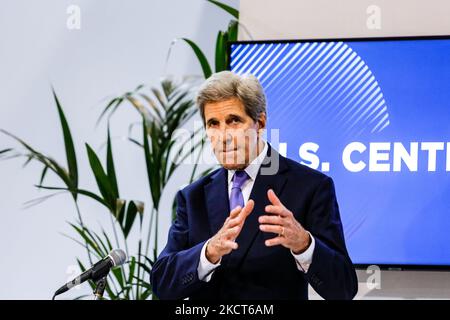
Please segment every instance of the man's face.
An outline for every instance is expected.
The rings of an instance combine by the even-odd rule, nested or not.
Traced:
[[[265,114],[261,114],[260,118],[256,123],[251,117],[246,114],[243,103],[237,98],[230,99],[213,103],[207,103],[204,108],[204,115],[207,135],[210,140],[215,155],[222,166],[226,169],[237,170],[244,169],[258,154],[261,150],[256,149],[260,140],[258,136],[259,130],[265,128]]]

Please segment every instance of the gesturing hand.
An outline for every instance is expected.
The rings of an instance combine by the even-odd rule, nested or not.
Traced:
[[[265,241],[266,246],[282,245],[287,248],[291,249],[294,254],[298,254],[304,252],[309,246],[311,242],[311,238],[309,234],[295,218],[292,213],[281,202],[272,189],[269,189],[267,194],[268,198],[272,205],[267,205],[265,208],[266,213],[271,215],[264,215],[259,217],[260,229],[261,231],[274,233],[279,235],[276,237]]]
[[[254,200],[249,200],[243,209],[239,206],[232,210],[221,229],[211,238],[206,248],[206,256],[209,261],[214,264],[220,261],[221,257],[238,248],[238,245],[235,241],[242,229],[244,223],[246,219],[252,211],[254,207]]]

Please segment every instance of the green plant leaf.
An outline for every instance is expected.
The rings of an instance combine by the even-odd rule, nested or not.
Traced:
[[[100,161],[98,157],[92,148],[86,143],[86,147],[89,161],[91,168],[96,180],[99,190],[102,195],[104,200],[108,203],[110,208],[113,208],[113,212],[115,212],[116,204],[116,199],[114,196],[114,192],[109,179],[102,166]]]
[[[25,168],[31,161],[32,160],[35,158],[35,155],[31,154],[27,155],[26,156],[27,160],[25,162],[22,166],[22,168]]]
[[[118,198],[120,197],[119,192],[114,163],[111,140],[110,135],[109,125],[108,124],[107,135],[107,173],[109,181],[113,191],[113,196],[114,198]]]
[[[139,285],[146,288],[150,290],[152,289],[152,287],[150,283],[143,280],[135,276],[132,277],[136,280],[138,281],[135,283],[139,283]]]
[[[220,31],[219,31],[217,35],[216,43],[215,58],[215,72],[218,72],[226,70],[225,60],[226,58],[226,53],[227,37],[227,33]]]
[[[230,42],[239,40],[238,39],[238,21],[236,20],[231,20],[228,26],[228,41]],[[226,56],[228,57],[228,53]]]
[[[211,68],[206,57],[200,48],[192,41],[186,38],[182,38],[192,49],[197,57],[197,58],[201,65],[205,79],[206,79],[210,77],[212,73]]]
[[[121,286],[121,290],[117,293],[118,296],[123,295],[125,295],[126,298],[128,296],[128,292],[132,289],[134,284],[129,284],[131,285],[127,285]]]
[[[104,256],[108,254],[111,250],[109,250],[107,246],[106,246],[104,241],[102,240],[98,234],[93,231],[92,232],[92,233],[96,240],[96,243],[100,245],[104,253],[105,253]]]
[[[92,192],[82,189],[75,189],[77,190],[73,190],[73,191],[91,198],[97,201],[106,207],[111,211],[112,209],[106,201],[105,201],[99,196]],[[59,187],[54,187],[39,185],[35,185],[35,187],[44,189],[53,190],[64,190],[69,192],[72,191],[67,188]]]
[[[120,226],[122,231],[123,231],[123,222],[125,218],[125,212],[127,203],[125,200],[121,199],[117,199],[116,211],[115,212],[115,217]]]
[[[173,116],[183,112],[180,110],[181,104],[181,102],[185,103],[187,102],[189,106],[194,105],[194,102],[190,99],[186,101],[186,99],[190,93],[190,92],[186,91],[176,95],[170,96],[167,102],[168,107],[167,107],[166,111],[167,113],[165,121],[168,122]]]
[[[229,24],[227,32],[227,38],[225,43],[224,44],[223,48],[223,52],[224,70],[227,70],[229,66],[229,57],[228,52],[229,46],[229,42],[236,41],[237,41],[238,35],[238,21],[234,20],[231,20]]]
[[[104,254],[101,250],[100,246],[97,244],[96,240],[90,237],[89,233],[86,232],[86,229],[82,229],[82,228],[72,223],[69,223],[72,227],[83,239],[99,256],[104,256]]]
[[[151,260],[147,255],[141,254],[140,255],[143,259],[144,257],[144,260],[152,266],[154,265],[154,260]]]
[[[133,256],[132,255],[129,265],[129,276],[126,283],[131,284],[133,277],[136,265],[136,258]]]
[[[92,296],[89,294],[83,294],[85,295],[81,295],[74,298],[73,300],[81,300],[83,299]]]
[[[64,191],[59,191],[61,192],[52,193],[52,194],[37,198],[26,201],[23,205],[24,205],[24,208],[29,208],[33,206],[37,205],[55,196],[66,192]]]
[[[137,264],[149,274],[151,273],[151,268],[145,264],[141,262],[136,262]]]
[[[148,289],[145,290],[145,291],[140,294],[139,299],[140,300],[145,300],[152,294],[152,290]]]
[[[124,277],[122,271],[123,270],[119,267],[115,268],[112,268],[111,271],[121,287],[125,286],[124,285]]]
[[[49,167],[47,166],[45,166],[42,171],[40,180],[39,181],[39,185],[43,185],[42,184],[45,178],[45,176],[47,172]]]
[[[0,150],[0,155],[3,154],[7,153],[13,150],[12,148],[8,148],[6,149]]]
[[[106,115],[109,112],[108,118],[110,118],[124,101],[128,100],[127,98],[135,94],[145,86],[141,84],[136,87],[133,91],[127,92],[121,96],[113,98],[105,107],[97,120],[96,125],[97,127],[100,122]]]
[[[159,109],[157,105],[148,95],[141,93],[140,96],[148,103],[151,108],[148,109],[152,110],[156,115],[156,119],[160,122],[164,121],[163,120],[163,118]]]
[[[156,98],[161,108],[164,108],[162,109],[166,110],[166,104],[167,104],[160,92],[155,88],[151,88],[151,91]]]
[[[73,141],[69,126],[62,108],[54,89],[52,89],[53,96],[57,107],[61,125],[63,133],[65,149],[68,168],[69,174],[70,179],[72,183],[72,188],[78,188],[78,171],[76,155]],[[76,193],[73,193],[74,198],[76,199]]]
[[[103,234],[108,246],[108,250],[110,251],[114,250],[113,249],[111,242],[109,238],[103,228],[102,230],[102,234]]]
[[[148,121],[157,117],[158,117],[156,112],[155,111],[154,113],[155,109],[148,109],[137,99],[132,96],[127,96],[127,99],[136,110]],[[149,113],[151,112],[148,110],[153,110],[153,113]]]
[[[87,244],[80,241],[75,238],[64,233],[61,233],[60,231],[60,233],[62,236],[67,238],[73,241],[78,244],[85,249],[86,249]],[[105,257],[103,257],[98,255],[95,251],[91,250],[89,246],[88,245],[87,249],[89,253],[90,254],[91,254],[95,257],[100,260],[101,259]]]
[[[129,201],[128,206],[126,213],[126,217],[123,222],[123,229],[124,237],[127,238],[131,230],[138,212],[137,207],[134,201]]]
[[[77,257],[76,261],[77,259],[77,263],[81,271],[81,272],[85,272],[87,270],[79,259]],[[93,289],[94,291],[95,287],[95,286],[92,281],[89,281],[89,284],[92,290]]]
[[[172,81],[166,79],[161,82],[161,86],[165,95],[168,100],[169,98],[176,89],[176,87]]]
[[[147,126],[145,122],[145,119],[143,119],[143,136],[144,154],[146,163],[147,175],[148,180],[152,198],[152,200],[155,207],[157,204],[157,198],[153,191],[155,188],[155,180],[156,176],[152,171],[152,160],[148,138],[147,131]]]
[[[238,10],[231,7],[218,1],[212,0],[206,0],[209,2],[216,5],[217,6],[221,8],[230,14],[237,19],[239,19],[239,12]]]
[[[30,153],[22,155],[29,159],[34,159],[40,162],[45,166],[48,166],[65,184],[70,190],[74,189],[73,182],[69,176],[68,172],[65,168],[61,166],[54,160],[50,157],[46,156],[41,153],[37,151],[24,141],[16,136],[3,129],[0,129],[0,133],[1,132],[7,135],[15,140],[23,146]]]
[[[117,97],[113,99],[106,105],[106,106],[100,115],[96,122],[96,126],[98,126],[98,125],[103,118],[111,108],[114,110],[109,113],[111,114],[115,111],[124,100],[124,97]]]

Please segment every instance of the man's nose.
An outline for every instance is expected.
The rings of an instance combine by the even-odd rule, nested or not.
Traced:
[[[224,145],[228,145],[229,144],[233,141],[233,137],[230,131],[225,127],[223,128],[221,128],[219,134],[219,138],[220,142],[224,144]]]

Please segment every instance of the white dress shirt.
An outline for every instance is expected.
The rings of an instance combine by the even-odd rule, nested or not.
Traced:
[[[244,169],[249,177],[242,186],[241,189],[245,205],[249,199],[253,186],[262,162],[267,154],[268,144],[264,141],[264,148],[256,158]],[[208,282],[211,278],[214,271],[220,264],[221,260],[215,264],[211,263],[206,257],[206,247],[209,241],[209,239],[202,248],[199,263],[197,270],[199,279]],[[298,269],[304,273],[308,272],[309,267],[312,262],[312,259],[315,246],[315,242],[314,238],[310,233],[311,239],[311,243],[307,250],[300,254],[294,254],[291,250],[291,253],[295,259]],[[235,170],[228,170],[228,195],[231,196],[232,180]]]

